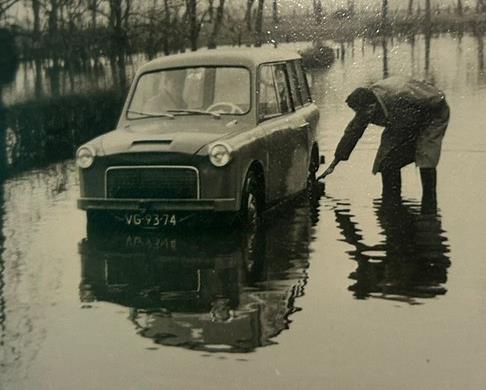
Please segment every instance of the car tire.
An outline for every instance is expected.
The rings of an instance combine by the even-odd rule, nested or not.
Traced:
[[[239,218],[242,227],[247,230],[254,230],[259,226],[263,207],[263,195],[261,186],[261,182],[255,172],[250,171],[246,179],[242,195],[241,206]]]
[[[318,145],[315,145],[312,150],[308,171],[308,184],[313,184],[317,181],[316,177],[317,172],[319,169],[319,150],[317,146]]]

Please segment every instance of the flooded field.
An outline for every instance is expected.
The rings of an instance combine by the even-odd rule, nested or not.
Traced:
[[[85,214],[75,208],[79,190],[74,162],[68,161],[19,174],[5,182],[0,192],[0,389],[7,389],[390,389],[483,389],[486,381],[486,245],[484,241],[486,149],[485,124],[486,79],[483,38],[442,36],[427,40],[417,36],[414,41],[360,42],[344,45],[344,54],[330,70],[310,72],[314,97],[321,110],[320,145],[328,161],[352,113],[343,102],[352,89],[390,74],[406,74],[433,79],[446,94],[452,114],[438,171],[438,216],[420,216],[420,176],[414,165],[403,169],[403,202],[392,210],[380,203],[381,179],[370,172],[382,129],[370,126],[348,163],[340,164],[325,184],[267,216],[263,228],[255,233],[221,232],[104,231],[87,234]]]

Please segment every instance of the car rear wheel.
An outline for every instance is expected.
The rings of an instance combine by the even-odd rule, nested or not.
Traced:
[[[250,172],[247,177],[242,196],[242,201],[240,213],[240,220],[243,227],[250,230],[257,228],[260,222],[263,205],[263,196],[260,182],[257,175],[253,172]]]
[[[318,145],[315,145],[312,150],[309,166],[308,171],[308,184],[312,184],[316,182],[316,175],[319,168],[319,150],[317,146]]]

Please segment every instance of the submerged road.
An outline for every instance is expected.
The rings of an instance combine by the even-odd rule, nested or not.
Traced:
[[[475,65],[474,41],[464,38],[461,54],[456,51],[458,43],[448,38],[434,40],[432,58],[439,58],[441,52],[455,53],[448,62],[431,63],[438,84],[445,90],[453,112],[438,172],[439,215],[426,217],[419,214],[420,182],[418,171],[412,166],[403,169],[403,202],[391,211],[380,204],[381,179],[370,172],[381,129],[370,127],[350,161],[339,166],[322,189],[268,216],[262,230],[254,234],[211,232],[127,232],[114,230],[87,236],[85,215],[74,207],[78,193],[77,173],[72,160],[8,179],[1,191],[0,332],[0,389],[298,389],[483,389],[486,380],[486,244],[484,239],[486,150],[484,137],[486,82],[482,83]],[[364,81],[381,76],[381,61],[367,46],[366,51],[335,65],[328,73],[318,72],[312,75],[315,99],[322,109],[321,142],[328,159],[351,113],[342,103],[347,92]],[[407,43],[399,43],[389,62],[391,70],[400,71],[409,53]],[[421,76],[420,41],[412,68]]]

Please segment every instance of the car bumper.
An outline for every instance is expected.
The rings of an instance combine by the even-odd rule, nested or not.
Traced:
[[[80,198],[77,203],[78,208],[84,210],[129,211],[182,211],[205,212],[218,212],[239,211],[239,206],[236,198],[214,199],[192,199],[188,200],[172,199],[159,200],[155,199],[116,199],[94,198]]]

